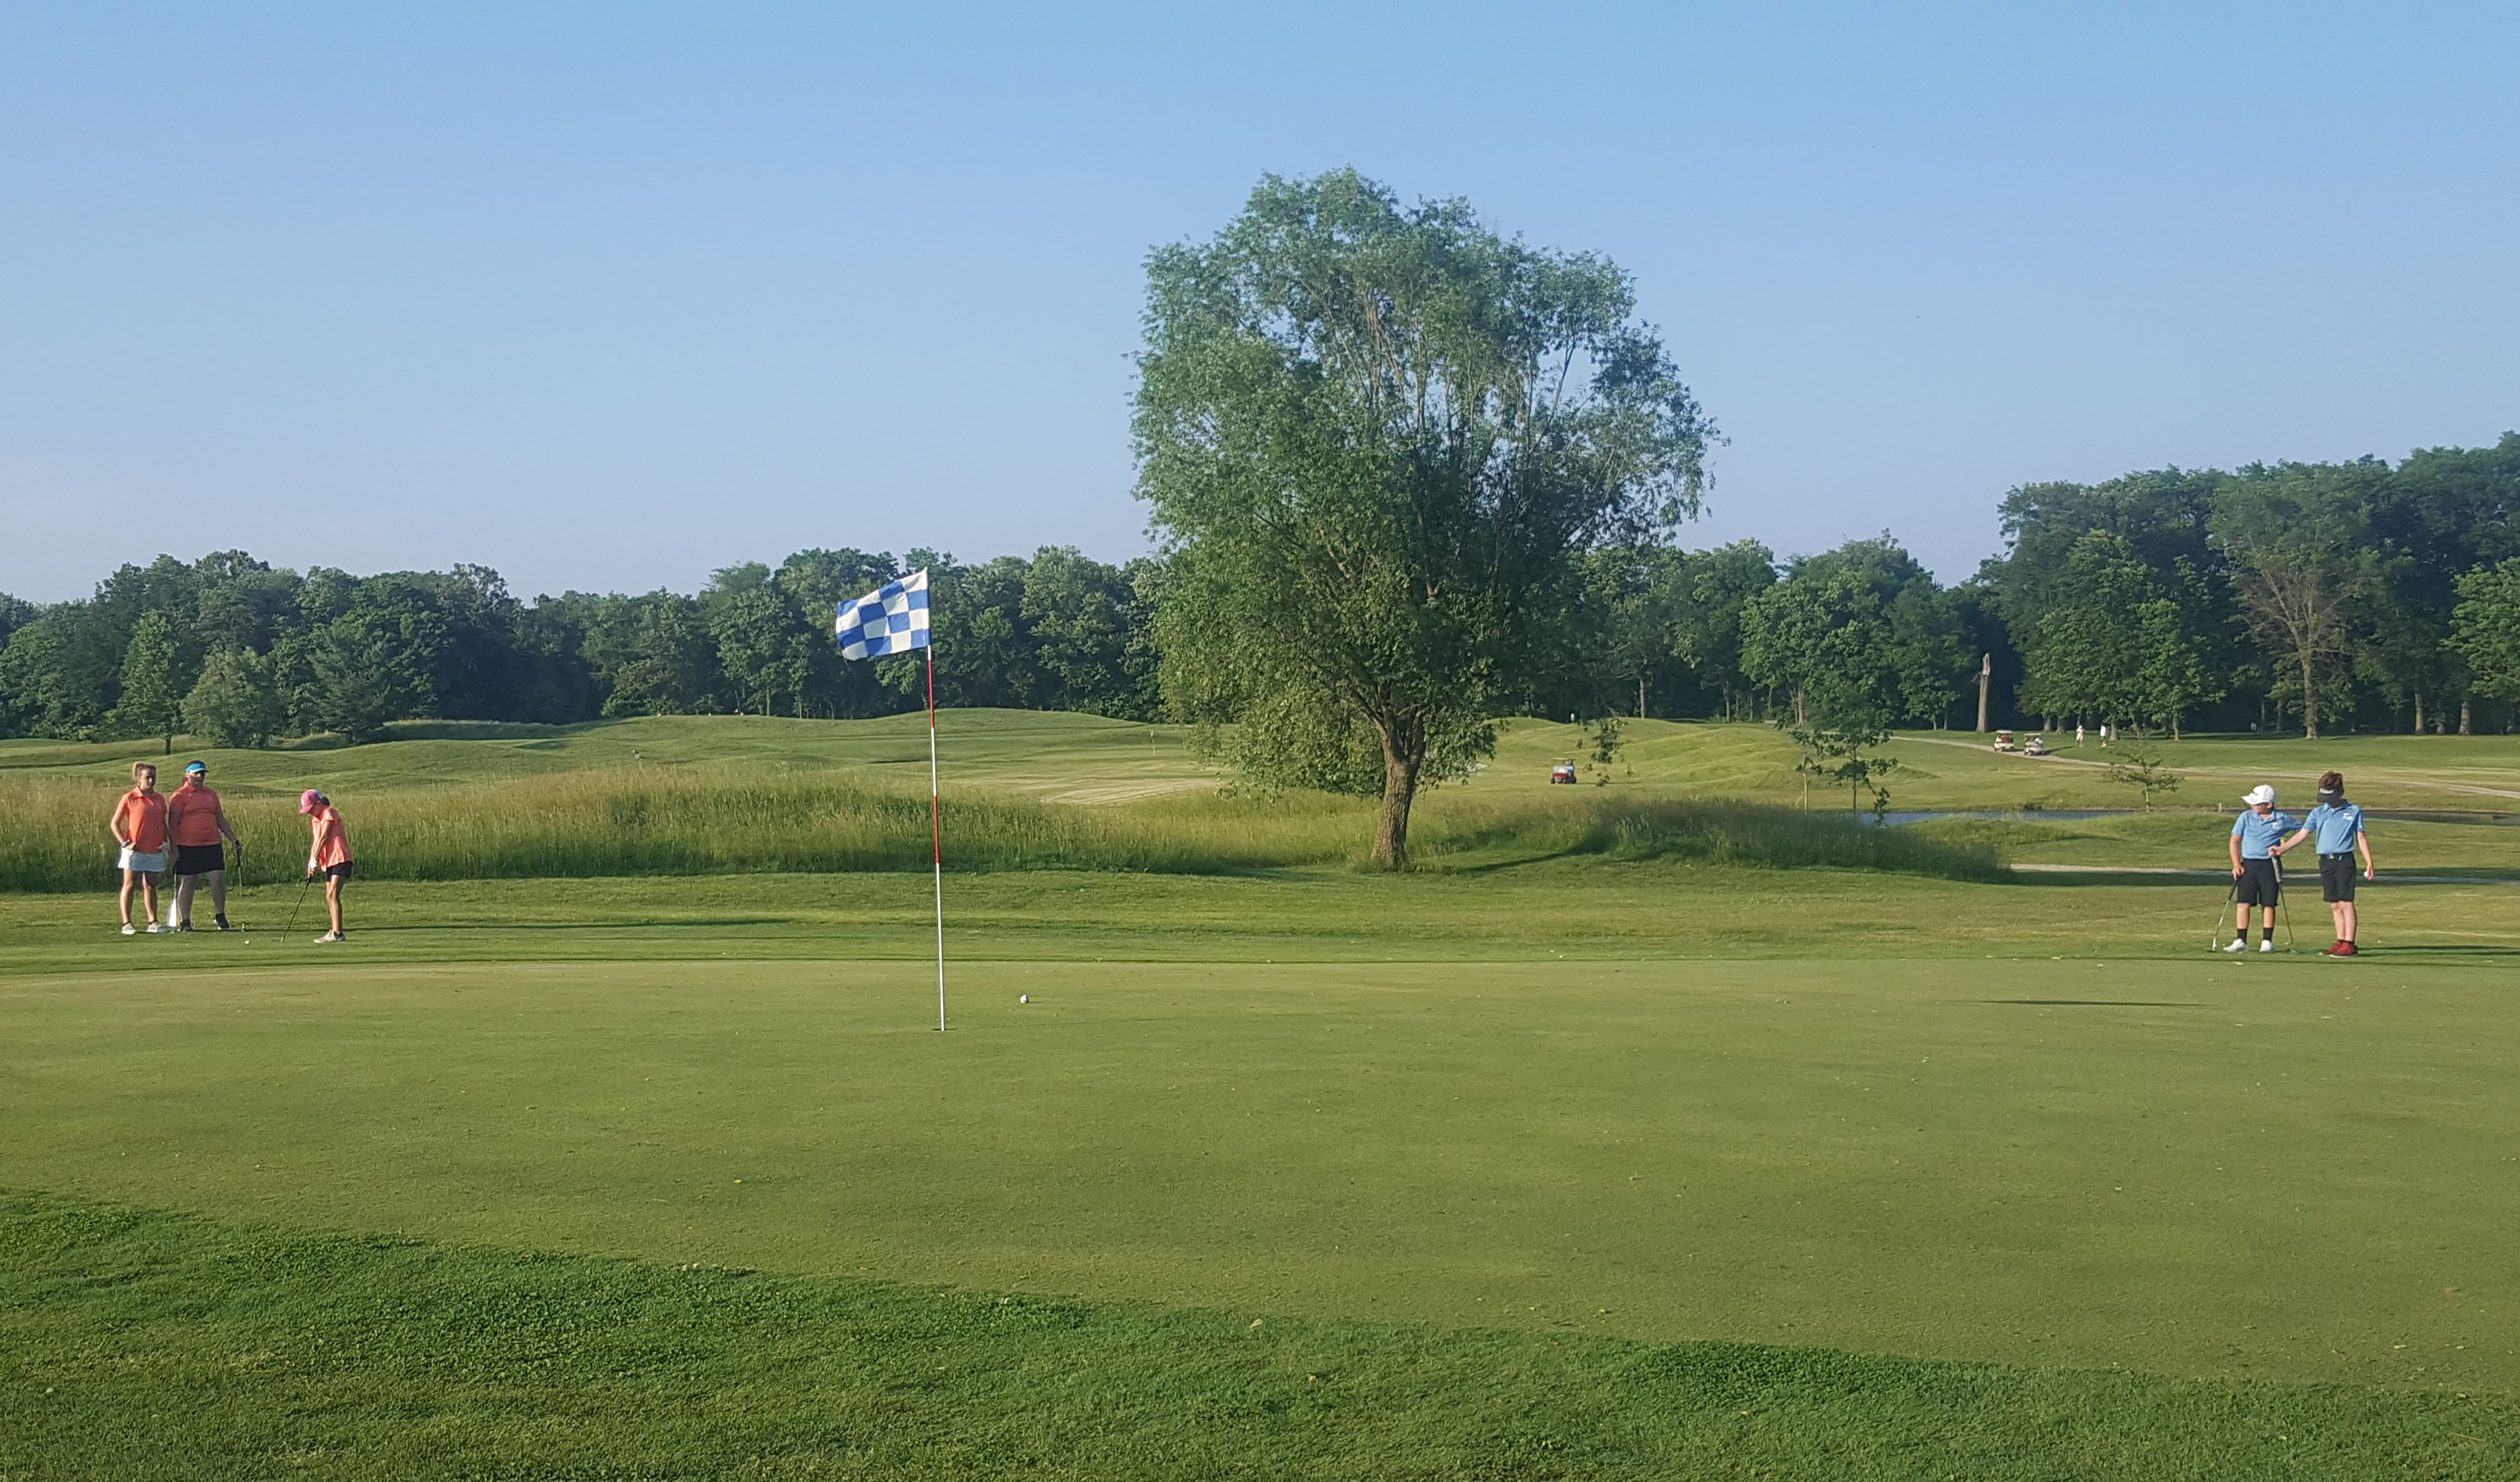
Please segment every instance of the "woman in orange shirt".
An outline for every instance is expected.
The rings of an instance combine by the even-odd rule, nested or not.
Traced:
[[[157,768],[142,761],[132,768],[134,786],[119,798],[109,827],[118,848],[117,867],[121,873],[119,903],[122,935],[136,934],[130,916],[135,886],[144,891],[148,932],[155,934],[163,930],[158,919],[158,876],[164,870],[167,833],[167,799],[156,790]]]
[[[342,886],[354,872],[342,818],[322,792],[309,788],[301,794],[300,814],[310,818],[311,839],[306,875],[311,878],[321,873],[326,881],[326,896],[331,931],[315,939],[318,943],[338,943],[346,941],[341,899]]]

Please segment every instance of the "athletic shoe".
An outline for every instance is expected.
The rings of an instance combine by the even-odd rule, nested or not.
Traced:
[[[222,932],[232,931],[236,929],[222,914],[214,917],[215,929]]]
[[[344,934],[337,932],[329,932],[312,939],[318,944],[335,944],[346,942],[346,938]]]
[[[193,932],[195,928],[188,922],[178,923],[173,929],[176,933],[189,933]]]
[[[147,934],[161,934],[169,929],[158,921],[152,921],[146,928]]]
[[[2222,949],[2225,953],[2237,953],[2246,951],[2247,946],[2246,939],[2242,937],[2237,937],[2229,944]]]
[[[128,921],[123,921],[120,928],[121,934],[126,935],[137,934],[137,928]]]
[[[2262,953],[2272,953],[2276,951],[2270,937],[2261,939],[2258,951]]]
[[[2340,940],[2330,950],[2330,955],[2342,958],[2358,956],[2359,950],[2354,942],[2350,941]]]

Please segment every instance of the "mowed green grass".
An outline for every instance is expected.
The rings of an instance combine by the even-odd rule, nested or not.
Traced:
[[[2291,910],[2303,955],[2209,959],[2203,944],[2224,886],[2210,876],[2025,875],[2010,882],[1574,855],[1530,847],[1567,796],[1799,798],[1788,755],[1766,727],[1648,725],[1606,787],[1542,782],[1570,730],[1519,723],[1488,772],[1429,799],[1430,835],[1463,841],[1433,870],[1391,878],[1333,863],[1215,875],[1007,869],[947,878],[954,1032],[937,1034],[923,873],[355,881],[347,948],[278,939],[294,886],[240,891],[240,935],[121,939],[106,893],[1,896],[0,1476],[768,1476],[2506,1477],[2520,1463],[2520,1313],[2507,1249],[2520,1174],[2514,832],[2492,823],[2381,823],[2362,961],[2327,963],[2315,890]],[[715,718],[537,732],[476,727],[359,748],[215,755],[232,798],[270,808],[303,781],[396,805],[633,766],[735,776],[820,771],[876,787],[924,781],[918,719],[850,726]],[[1207,776],[1173,734],[1076,717],[946,716],[948,785],[1116,815],[1206,806]],[[2215,867],[2228,821],[2193,812],[2075,822],[1944,821],[1923,832],[2098,871]],[[2020,762],[1912,737],[1900,806],[2017,807],[2016,778],[2083,787],[2099,770]],[[2465,787],[2520,781],[2505,739],[2373,739],[2319,752],[2360,779],[2448,756]],[[106,786],[129,751],[5,742],[0,776]],[[2302,742],[2193,741],[2244,774]],[[2477,792],[2398,806],[2496,807]]]
[[[953,881],[955,1031],[934,1032],[919,878],[786,876],[354,886],[356,941],[340,958],[271,936],[286,891],[240,898],[241,937],[100,938],[98,902],[50,895],[0,900],[1,1186],[31,1191],[10,1213],[0,1461],[23,1474],[163,1475],[167,1458],[221,1458],[200,1474],[942,1475],[2502,1476],[2520,1454],[2520,1317],[2506,1250],[2519,1175],[2519,928],[2502,884],[2375,890],[2371,958],[2208,960],[2198,939],[2216,891],[2182,882],[1975,885],[1907,876],[1566,861],[1467,876],[998,875]]]

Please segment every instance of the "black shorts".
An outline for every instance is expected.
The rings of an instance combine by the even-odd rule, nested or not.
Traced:
[[[2272,859],[2252,859],[2242,860],[2243,874],[2235,880],[2236,902],[2242,906],[2257,905],[2271,908],[2279,904],[2280,882],[2275,864]]]
[[[174,872],[177,876],[195,876],[224,871],[224,850],[222,845],[176,845]]]
[[[2319,854],[2318,861],[2323,899],[2329,903],[2352,902],[2356,896],[2356,856],[2351,852],[2335,854]]]
[[[346,881],[352,877],[355,861],[345,861],[324,869],[322,873],[326,878]]]

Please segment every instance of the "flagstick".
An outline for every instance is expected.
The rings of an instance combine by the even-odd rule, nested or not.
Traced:
[[[933,851],[939,1013],[939,1031],[946,1031],[945,972],[941,892],[941,807],[938,785],[934,698],[933,650],[931,642],[926,655],[928,717],[931,770],[931,819]]]

